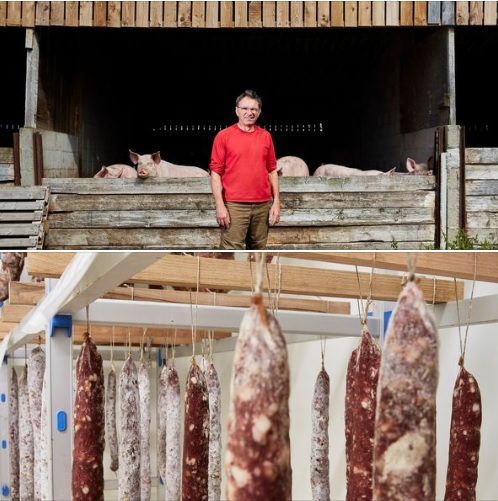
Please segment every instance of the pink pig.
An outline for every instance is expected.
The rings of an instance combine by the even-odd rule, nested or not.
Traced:
[[[307,164],[301,158],[294,156],[285,156],[277,159],[277,172],[279,176],[309,176],[309,169]]]
[[[157,177],[209,177],[209,172],[198,167],[192,166],[176,165],[161,159],[160,152],[149,154],[140,155],[130,150],[130,158],[133,164],[137,166],[138,177],[142,178]]]
[[[356,176],[379,175],[390,175],[394,174],[395,168],[385,172],[378,170],[363,170],[339,165],[331,164],[323,164],[317,168],[313,174],[313,176],[330,176],[343,177]]]
[[[120,164],[114,164],[109,166],[102,166],[101,170],[92,177],[97,178],[107,178],[111,179],[120,178],[137,178],[138,176],[136,169],[128,165]]]

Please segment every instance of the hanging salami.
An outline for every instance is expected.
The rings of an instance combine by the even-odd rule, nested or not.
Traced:
[[[220,383],[216,369],[213,363],[210,362],[205,372],[209,398],[210,421],[209,442],[209,470],[208,483],[209,501],[220,501],[221,497],[221,392]]]
[[[246,501],[291,500],[292,474],[290,456],[289,426],[290,422],[288,401],[290,389],[287,347],[277,319],[265,309],[261,294],[255,294],[252,298],[252,305],[243,316],[235,349],[228,419],[227,451],[225,460],[227,479],[227,498],[231,500]]]
[[[166,362],[164,363],[161,368],[158,385],[158,414],[157,419],[158,427],[157,438],[158,442],[157,447],[157,462],[159,475],[164,484],[166,481],[166,442],[167,438],[166,433],[167,399],[167,394],[166,396],[168,374]]]
[[[103,365],[102,358],[93,342],[89,333],[85,333],[83,342],[76,363],[76,391],[73,418],[73,451],[72,474],[72,501],[98,501],[104,499],[104,479],[103,456],[105,445],[105,395]]]
[[[329,465],[329,437],[328,433],[329,417],[330,379],[326,370],[322,367],[316,378],[312,400],[312,415],[311,454],[310,474],[312,494],[313,501],[330,501]]]
[[[26,365],[21,372],[18,382],[19,392],[19,462],[20,466],[19,471],[19,496],[21,500],[30,499],[34,499],[34,452],[33,431],[29,406],[28,373],[28,368]]]
[[[9,453],[10,475],[10,497],[11,501],[19,501],[20,497],[19,496],[19,390],[17,373],[14,367],[12,367],[10,379],[9,398],[9,414],[8,418],[9,422]]]
[[[150,381],[147,367],[143,361],[138,371],[138,380],[140,404],[140,467],[141,489],[140,501],[149,501],[151,496],[151,476],[150,453],[150,424],[151,420],[150,407]]]
[[[377,389],[381,356],[380,349],[368,330],[364,329],[359,346],[352,353],[347,367],[345,407],[347,476],[346,483],[346,501],[372,500],[373,472],[373,451]]]
[[[184,431],[182,474],[182,501],[208,501],[208,472],[209,450],[209,398],[205,376],[193,357],[187,376],[185,398]]]
[[[479,386],[475,378],[462,365],[455,383],[453,395],[450,433],[449,456],[446,481],[446,487],[444,501],[476,501],[476,487],[478,475],[478,467],[480,444],[480,430],[482,418],[481,397]]]
[[[119,499],[125,501],[139,501],[141,492],[140,481],[140,413],[138,379],[138,373],[136,365],[130,354],[121,369],[119,380],[119,391],[121,426],[121,430],[119,446],[119,466],[118,483]]]
[[[408,499],[412,501],[435,501],[436,462],[436,393],[438,381],[438,346],[436,322],[432,313],[428,308],[421,292],[414,280],[410,280],[400,294],[388,326],[381,360],[375,426],[373,500],[378,501],[400,501]]]
[[[39,345],[32,349],[28,358],[28,390],[30,409],[30,414],[33,431],[34,457],[34,495],[36,500],[41,499],[41,469],[42,463],[41,452],[41,419],[42,399],[41,399],[45,369],[45,353]]]
[[[180,386],[178,373],[173,361],[167,368],[166,397],[167,404],[166,415],[166,495],[165,499],[168,501],[177,501],[180,499],[181,485],[181,462],[180,439]]]
[[[105,421],[106,443],[109,447],[110,463],[110,467],[111,471],[116,472],[119,466],[119,451],[116,418],[116,385],[117,381],[115,367],[112,365],[108,374],[106,393],[105,410]]]

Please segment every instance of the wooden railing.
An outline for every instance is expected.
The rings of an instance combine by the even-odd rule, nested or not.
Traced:
[[[52,1],[0,1],[0,27],[17,26],[26,28],[40,26],[130,27],[227,28],[304,28],[345,27],[420,26],[497,25],[497,1],[491,1],[343,1],[163,1]]]

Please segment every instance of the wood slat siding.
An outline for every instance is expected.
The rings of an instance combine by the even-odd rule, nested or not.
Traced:
[[[44,179],[42,184],[50,189],[44,249],[151,249],[156,248],[179,249],[217,249],[219,242],[219,229],[215,222],[215,211],[209,183],[207,179],[127,179],[105,180],[80,178],[76,179]],[[433,176],[413,176],[400,174],[395,176],[376,176],[345,178],[280,178],[282,215],[281,223],[271,229],[268,246],[272,249],[386,249],[393,248],[406,249],[423,248],[434,243],[435,231],[435,182]]]
[[[14,155],[13,148],[0,148],[0,188],[14,186],[15,175],[14,170]]]
[[[282,27],[287,28],[318,27],[423,26],[446,25],[498,25],[497,2],[493,1],[344,1],[280,1],[115,1],[0,1],[0,26],[20,26],[24,27],[47,26],[143,27],[222,28],[259,28]]]
[[[45,231],[44,224],[46,218],[48,207],[48,189],[40,186],[28,187],[0,187],[0,249],[41,249],[43,245],[44,231]]]
[[[475,238],[480,242],[486,241],[498,246],[498,148],[465,148],[465,192],[466,226],[468,236]]]

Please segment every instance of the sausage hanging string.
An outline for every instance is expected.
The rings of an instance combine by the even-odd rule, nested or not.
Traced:
[[[370,271],[369,284],[369,288],[365,304],[363,301],[361,291],[361,285],[357,266],[355,266],[358,285],[359,298],[358,305],[358,310],[360,318],[360,322],[362,329],[362,333],[368,330],[367,324],[368,318],[368,314],[371,303],[373,272],[375,267],[376,255],[374,252],[372,266]]]
[[[262,294],[263,282],[263,271],[264,263],[266,260],[266,253],[262,252],[256,254],[256,275],[255,294]]]
[[[471,293],[467,315],[466,329],[464,337],[462,339],[460,320],[460,315],[456,284],[456,280],[454,277],[455,295],[456,301],[459,330],[460,354],[459,360],[458,364],[462,367],[464,366],[464,362],[469,328],[471,315],[471,311],[473,303],[474,289],[477,273],[477,253],[474,253],[474,272]]]
[[[417,254],[415,253],[408,253],[407,259],[408,261],[408,281],[414,281],[415,279],[415,272],[416,266]]]

